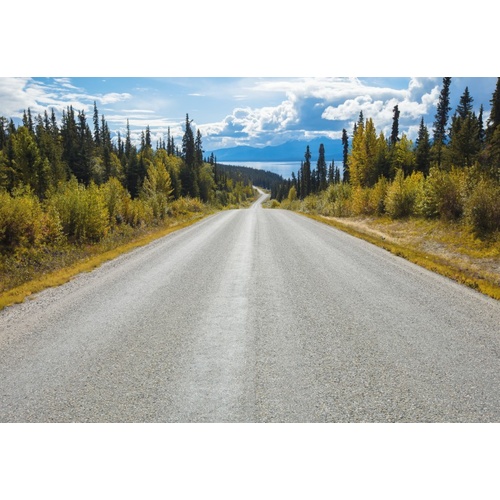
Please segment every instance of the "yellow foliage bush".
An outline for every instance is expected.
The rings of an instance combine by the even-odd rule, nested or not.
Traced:
[[[42,205],[36,196],[28,191],[18,195],[11,195],[4,191],[0,191],[0,246],[11,249],[35,246],[59,241],[62,236],[62,229],[57,213],[50,210],[44,211]]]

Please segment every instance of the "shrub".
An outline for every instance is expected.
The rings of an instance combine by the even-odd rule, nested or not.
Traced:
[[[87,242],[98,241],[106,235],[109,230],[109,214],[105,203],[104,196],[96,185],[92,183],[88,188],[80,184],[73,178],[72,180],[63,185],[54,193],[50,197],[47,204],[57,213],[62,225],[63,230],[66,236],[80,243]]]
[[[57,243],[62,236],[61,226],[57,214],[52,211],[44,211],[42,206],[37,197],[29,191],[13,196],[5,192],[0,192],[0,245],[8,249],[36,246],[53,242]]]
[[[464,209],[464,198],[462,192],[465,181],[465,172],[454,169],[449,173],[433,166],[424,184],[422,201],[420,209],[423,215],[429,218],[439,217],[445,220],[457,220],[462,216]]]
[[[418,213],[417,205],[422,196],[424,179],[422,172],[415,172],[405,178],[402,170],[398,170],[394,180],[387,190],[385,201],[387,213],[393,218],[402,218]]]
[[[369,200],[370,188],[358,186],[355,186],[352,191],[351,209],[353,215],[368,215],[370,212],[369,204]]]
[[[482,179],[478,183],[467,200],[465,210],[467,222],[472,226],[474,232],[480,236],[484,236],[500,230],[500,185],[489,180]]]
[[[381,215],[385,213],[385,199],[387,194],[388,184],[387,178],[381,176],[378,181],[373,188],[369,191],[369,201],[368,199],[370,213]]]
[[[112,178],[100,187],[100,190],[109,215],[109,222],[111,226],[123,223],[125,220],[125,208],[130,199],[130,195],[117,178]]]

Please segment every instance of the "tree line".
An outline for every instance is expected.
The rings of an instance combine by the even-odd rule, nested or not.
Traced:
[[[91,127],[84,111],[75,111],[71,105],[63,111],[60,123],[56,118],[54,109],[33,117],[30,108],[25,111],[18,127],[11,118],[0,117],[0,253],[11,252],[21,247],[64,240],[75,243],[98,241],[116,228],[126,226],[135,227],[152,225],[180,212],[200,211],[203,204],[220,207],[239,203],[253,196],[252,184],[248,179],[235,176],[233,172],[218,172],[215,157],[204,158],[201,132],[195,130],[187,113],[181,145],[177,145],[168,128],[166,140],[160,139],[154,147],[149,126],[141,134],[138,147],[132,142],[128,119],[125,138],[118,133],[113,141],[105,116],[100,116],[95,102]]]
[[[327,170],[324,149],[321,144],[316,168],[311,169],[311,154],[308,146],[297,175],[275,187],[271,195],[287,209],[295,202],[303,202],[310,207],[319,202],[324,212],[331,215],[388,214],[392,217],[416,215],[457,220],[463,218],[477,229],[489,232],[500,230],[500,77],[490,99],[491,113],[485,125],[482,104],[477,115],[473,108],[473,98],[466,86],[450,121],[450,93],[451,77],[444,77],[431,132],[421,117],[417,137],[414,143],[406,134],[399,134],[399,107],[394,105],[391,133],[387,138],[382,131],[378,132],[371,118],[364,118],[362,110],[353,128],[350,145],[347,131],[343,129],[342,138],[343,147],[342,176],[332,162]]]

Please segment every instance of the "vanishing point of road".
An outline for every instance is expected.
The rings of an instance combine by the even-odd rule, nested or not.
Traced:
[[[288,211],[262,209],[263,195],[250,209],[223,211],[116,259],[57,288],[49,289],[20,304],[0,311],[0,422],[500,422],[500,303],[333,228]]]

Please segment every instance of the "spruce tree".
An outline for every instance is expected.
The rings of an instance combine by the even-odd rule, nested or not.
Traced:
[[[304,156],[303,169],[304,189],[303,196],[305,197],[309,195],[312,191],[311,167],[310,159],[311,161],[311,155],[309,145],[306,145],[306,151]]]
[[[95,100],[94,103],[94,111],[93,115],[94,133],[94,138],[95,144],[98,148],[101,144],[101,137],[99,125],[99,116]]]
[[[426,175],[429,173],[431,156],[430,151],[431,147],[428,130],[424,123],[424,120],[422,116],[421,120],[417,138],[416,141],[415,155],[416,157],[416,169]]]
[[[399,120],[400,112],[398,106],[399,105],[395,105],[393,109],[393,116],[392,129],[390,138],[390,142],[391,146],[395,145],[399,139]]]
[[[343,128],[342,134],[343,156],[343,181],[347,183],[350,182],[349,166],[348,162],[349,152],[349,148],[347,131]]]
[[[451,110],[450,103],[450,93],[451,77],[443,77],[443,86],[441,90],[436,112],[433,131],[434,134],[433,139],[433,149],[434,157],[438,165],[441,165],[443,154],[443,149],[447,141],[446,129],[447,127],[449,112]]]
[[[325,156],[325,149],[323,144],[321,143],[319,147],[319,151],[317,163],[317,191],[321,191],[327,188],[327,166]]]
[[[486,139],[490,142],[495,131],[500,123],[500,77],[498,77],[495,90],[490,101],[491,107],[490,115],[487,122],[486,135]]]

